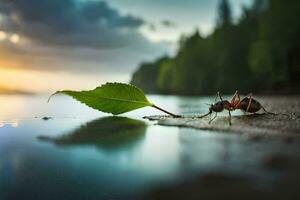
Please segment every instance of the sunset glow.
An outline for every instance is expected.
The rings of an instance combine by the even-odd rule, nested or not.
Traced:
[[[135,1],[136,6],[132,6],[132,2],[115,0],[111,1],[82,1],[70,0],[71,4],[57,0],[33,1],[29,0],[28,4],[22,1],[4,2],[0,1],[0,27],[0,92],[6,90],[23,90],[36,93],[49,92],[63,88],[76,89],[92,88],[107,81],[129,82],[131,76],[141,63],[151,61],[161,56],[173,56],[178,48],[178,42],[182,35],[189,35],[197,29],[205,35],[209,34],[214,28],[216,14],[215,9],[219,0],[205,1],[192,0],[183,4],[177,0],[171,8],[168,2],[144,1]],[[238,4],[233,4],[233,16],[239,16],[241,9],[240,3],[246,4],[252,0],[240,0]],[[32,9],[30,2],[34,4],[37,9]],[[181,12],[188,7],[189,12]],[[57,15],[52,14],[57,11]],[[101,21],[106,23],[97,23]]]
[[[119,80],[127,81],[126,77],[118,76],[107,76],[107,75],[103,77],[95,75],[85,75],[73,74],[62,72],[35,71],[33,70],[11,69],[0,69],[0,94],[1,92],[1,88],[11,89],[24,91],[28,91],[36,93],[50,93],[62,89],[66,88],[78,90],[94,88],[95,87],[110,80],[121,81]]]
[[[18,43],[20,39],[20,36],[17,34],[12,34],[10,37],[10,41],[13,43]]]
[[[7,34],[3,31],[0,31],[0,41],[2,41],[6,39],[7,38]]]

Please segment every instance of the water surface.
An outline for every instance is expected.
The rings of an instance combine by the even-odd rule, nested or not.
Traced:
[[[139,198],[145,194],[161,187],[170,186],[206,173],[215,172],[252,178],[260,187],[269,187],[280,173],[265,169],[262,161],[266,155],[283,152],[297,153],[295,146],[276,141],[262,143],[248,140],[240,134],[220,133],[172,127],[162,127],[141,118],[146,115],[162,114],[151,108],[146,108],[116,117],[95,111],[65,96],[56,96],[50,103],[46,104],[47,96],[39,96],[1,95],[0,100],[0,199],[110,199]],[[210,102],[214,98],[204,97],[148,96],[153,102],[173,112],[186,114],[195,113],[203,113],[207,111],[206,103]],[[48,120],[41,120],[45,115],[53,118]]]

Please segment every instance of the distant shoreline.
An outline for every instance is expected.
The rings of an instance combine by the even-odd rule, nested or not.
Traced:
[[[35,93],[26,91],[18,90],[7,90],[5,91],[0,91],[0,95],[35,95]]]
[[[285,87],[273,89],[269,89],[263,90],[263,89],[256,91],[258,90],[253,90],[248,92],[247,95],[248,93],[252,93],[255,95],[263,95],[280,96],[284,95],[289,96],[296,96],[300,95],[300,86],[296,86],[294,87]],[[189,94],[168,93],[160,92],[159,91],[153,92],[146,92],[148,91],[144,92],[148,95],[167,95],[174,96],[172,95],[181,96],[206,96],[215,95],[218,91],[213,91],[210,93]],[[224,95],[231,95],[231,93],[219,91]],[[232,94],[236,91],[232,90]]]

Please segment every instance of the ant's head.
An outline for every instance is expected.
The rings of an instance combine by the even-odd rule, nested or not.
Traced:
[[[229,108],[230,107],[230,103],[226,100],[222,100],[224,101],[219,101],[214,104],[211,104],[209,108],[209,112],[221,112],[225,109]]]

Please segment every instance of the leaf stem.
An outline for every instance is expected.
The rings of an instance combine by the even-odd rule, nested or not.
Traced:
[[[177,115],[169,112],[153,104],[152,103],[152,107],[157,109],[165,113],[168,113],[166,114],[173,116],[171,117],[178,118],[182,116],[178,115]]]

